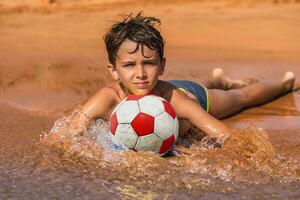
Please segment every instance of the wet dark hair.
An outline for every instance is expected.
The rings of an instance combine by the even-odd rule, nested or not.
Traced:
[[[128,39],[137,43],[138,44],[136,48],[132,53],[136,52],[140,47],[143,54],[143,46],[146,46],[152,50],[156,50],[159,56],[161,62],[162,62],[164,53],[164,40],[161,35],[159,31],[155,27],[155,25],[159,25],[161,24],[159,19],[154,17],[149,17],[143,16],[142,12],[139,12],[137,15],[133,16],[133,14],[126,15],[122,21],[115,22],[107,31],[104,36],[105,43],[109,61],[111,64],[115,65],[116,60],[118,51],[123,42]]]

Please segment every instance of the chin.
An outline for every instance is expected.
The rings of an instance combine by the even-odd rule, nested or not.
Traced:
[[[141,96],[145,96],[150,94],[150,92],[139,92],[137,93],[132,94],[134,95]]]
[[[140,90],[138,91],[134,91],[133,90],[132,95],[143,96],[148,95],[152,92],[147,90],[146,91],[144,90],[140,91],[142,90]]]

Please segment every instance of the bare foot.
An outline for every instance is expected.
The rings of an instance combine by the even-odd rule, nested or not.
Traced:
[[[241,88],[249,85],[254,83],[258,81],[257,79],[253,78],[243,79],[245,80],[232,79],[226,76],[225,75],[224,70],[220,68],[215,68],[212,72],[212,76],[215,80],[217,84],[217,88],[226,90],[233,89]]]
[[[282,81],[283,85],[282,95],[283,94],[293,91],[291,90],[295,90],[298,88],[294,88],[295,80],[295,76],[294,72],[289,71],[285,73],[281,81]]]

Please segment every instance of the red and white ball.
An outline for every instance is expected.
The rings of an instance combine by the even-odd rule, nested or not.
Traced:
[[[177,141],[179,128],[178,119],[175,112],[168,101],[160,97],[154,95],[140,96],[135,96],[133,95],[128,97],[119,103],[112,113],[109,126],[110,132],[114,140],[120,142],[128,148],[138,151],[142,150],[145,151],[152,151],[161,155],[166,154]]]

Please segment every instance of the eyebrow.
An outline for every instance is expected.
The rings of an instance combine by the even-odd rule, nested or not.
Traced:
[[[148,60],[143,60],[143,62],[157,62],[157,60],[155,59],[146,59]]]
[[[127,61],[120,63],[123,65],[130,64],[134,64],[136,62],[134,61]]]

